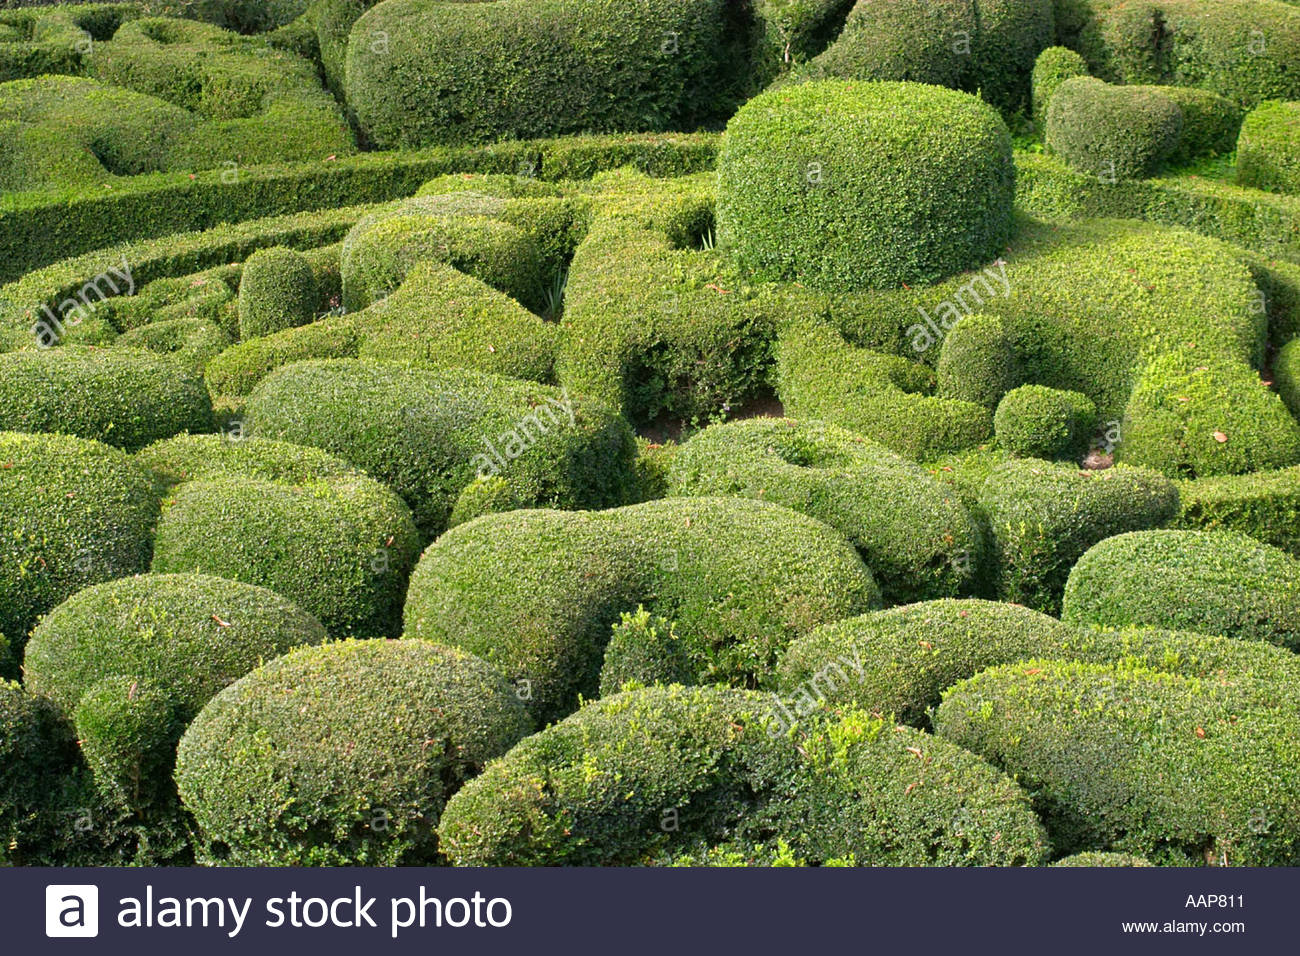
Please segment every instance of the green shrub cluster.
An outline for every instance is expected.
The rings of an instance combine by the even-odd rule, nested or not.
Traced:
[[[244,264],[239,291],[239,329],[241,341],[251,339],[308,323],[315,315],[319,292],[314,273],[307,259],[300,252],[282,247],[272,247],[256,251]]]
[[[973,314],[958,321],[944,338],[936,366],[937,394],[940,398],[968,402],[996,409],[1004,395],[1021,384],[1021,374],[1014,345],[1000,319],[993,315]]]
[[[1179,512],[1179,489],[1170,479],[1149,470],[1122,466],[1101,471],[1081,471],[1074,467],[1033,460],[1009,462],[992,469],[978,496],[979,507],[987,518],[991,539],[991,576],[996,597],[1049,613],[1059,613],[1062,595],[1072,567],[1095,544],[1116,534],[1160,528],[1174,520]]]
[[[1183,113],[1176,102],[1159,90],[1143,86],[1115,86],[1093,77],[1079,77],[1064,82],[1054,92],[1047,112],[1046,139],[1048,147],[1076,169],[1094,175],[1107,183],[1122,179],[1139,179],[1153,176],[1177,150],[1183,134]]]
[[[640,606],[674,624],[699,682],[763,683],[791,640],[815,626],[878,606],[880,594],[871,574],[847,540],[823,523],[773,504],[743,499],[671,499],[602,512],[519,511],[483,517],[452,529],[428,548],[412,576],[405,613],[406,635],[460,646],[487,659],[529,695],[528,706],[540,722],[571,713],[580,698],[596,695],[604,650],[622,613]]]
[[[611,638],[605,648],[599,679],[599,693],[602,698],[611,696],[632,685],[643,686],[658,684],[692,684],[695,679],[694,669],[686,649],[686,642],[677,634],[674,622],[650,613],[642,605],[634,612],[623,612],[619,621],[613,625]]]
[[[755,24],[750,9],[720,0],[649,0],[630,6],[617,0],[506,0],[490,4],[436,0],[390,0],[368,10],[351,28],[344,81],[348,102],[368,140],[382,149],[587,132],[688,129],[727,117],[746,92]]]
[[[168,490],[156,535],[152,568],[157,573],[200,573],[220,576],[274,590],[316,616],[332,635],[380,636],[397,633],[407,577],[418,555],[421,540],[409,509],[392,490],[360,473],[313,449],[256,438],[233,439],[226,436],[187,436],[144,450],[141,462],[161,473],[164,483],[179,478]]]
[[[1180,483],[1181,510],[1173,526],[1185,530],[1229,530],[1241,532],[1300,558],[1300,466],[1240,475],[1206,478]]]
[[[1016,457],[1052,460],[1065,459],[1079,460],[1087,451],[1098,423],[1095,405],[1089,397],[1078,392],[1035,385],[1024,385],[1007,392],[997,405],[994,420],[995,434],[1000,445]]]
[[[1282,346],[1277,355],[1274,364],[1275,382],[1278,393],[1293,416],[1300,419],[1300,335]]]
[[[1066,662],[1028,661],[989,670],[948,690],[934,720],[939,735],[984,757],[1014,776],[1031,792],[1057,852],[1113,851],[1141,856],[1159,865],[1294,865],[1300,856],[1300,807],[1295,777],[1298,739],[1294,702],[1286,709],[1255,703],[1252,683],[1225,673],[1203,682],[1128,663],[1112,666]]]
[[[40,9],[0,9],[0,81],[51,74],[71,74],[79,71],[84,58],[93,54],[95,42],[109,39],[123,22],[142,15],[143,11],[138,3],[95,3],[82,5],[63,4],[47,5]]]
[[[1236,181],[1241,185],[1292,194],[1300,194],[1300,102],[1269,101],[1261,104],[1248,115],[1242,125],[1237,146]]]
[[[1009,133],[994,109],[965,94],[924,85],[830,80],[780,87],[751,99],[730,121],[718,164],[718,236],[743,269],[762,279],[796,280],[827,291],[849,291],[934,281],[996,259],[1010,235],[1014,177]]]
[[[248,411],[256,434],[326,449],[390,486],[408,502],[424,535],[431,538],[445,529],[459,495],[477,477],[499,475],[509,482],[519,501],[528,505],[572,508],[603,507],[624,503],[632,489],[633,438],[627,423],[606,407],[553,388],[462,369],[418,370],[379,362],[303,362],[278,370],[262,381],[249,398]]]
[[[1186,163],[1200,157],[1211,157],[1231,154],[1235,149],[1245,113],[1234,101],[1207,90],[1178,86],[1160,86],[1154,88],[1177,103],[1183,116],[1183,125],[1179,146],[1171,157],[1171,162],[1175,164]]]
[[[463,783],[531,730],[531,725],[513,689],[489,666],[465,652],[416,640],[343,642],[296,650],[261,667],[217,695],[194,720],[180,742],[175,775],[179,790],[201,833],[199,860],[211,864],[240,866],[425,865],[440,861],[436,825],[447,801]]]
[[[1044,49],[1035,62],[1031,79],[1031,93],[1032,115],[1039,127],[1045,126],[1048,108],[1053,94],[1066,80],[1088,76],[1088,65],[1077,52],[1061,45]]]
[[[1116,626],[1142,626],[1199,631],[1208,634],[1266,641],[1294,649],[1300,646],[1300,560],[1238,532],[1163,530],[1124,534],[1104,540],[1085,553],[1072,570],[1064,593],[1063,620],[1070,623]]]
[[[774,502],[825,522],[843,533],[855,545],[875,577],[886,602],[892,604],[971,593],[985,563],[985,542],[977,521],[959,499],[917,467],[866,438],[828,424],[769,419],[754,419],[709,427],[693,436],[673,456],[668,467],[668,495],[745,497]]]
[[[131,451],[183,431],[204,432],[213,430],[211,401],[201,379],[173,359],[137,350],[103,350],[74,346],[0,355],[0,429],[30,432],[58,432],[96,440]]]
[[[1143,858],[1131,854],[1094,851],[1084,851],[1061,858],[1050,865],[1054,867],[1089,868],[1109,867],[1149,867],[1153,865]]]
[[[32,435],[0,431],[0,522],[6,530],[0,545],[0,633],[6,635],[10,653],[18,657],[36,619],[82,588],[147,569],[151,554],[150,532],[158,514],[159,502],[146,477],[119,451],[95,442],[62,435]],[[0,669],[11,671],[1,660]]]

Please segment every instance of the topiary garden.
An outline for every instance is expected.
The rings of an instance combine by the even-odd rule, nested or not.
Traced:
[[[1300,4],[1278,0],[756,0],[274,0],[23,4],[0,10],[0,864],[28,866],[1300,866],[1300,21]]]

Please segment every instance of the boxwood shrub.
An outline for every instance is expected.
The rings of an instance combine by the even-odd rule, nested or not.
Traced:
[[[1054,389],[1038,385],[1024,385],[1009,391],[998,403],[994,417],[995,434],[1001,446],[1016,457],[1046,459],[1080,459],[1087,450],[1098,423],[1095,405],[1088,396],[1075,391]]]
[[[147,477],[121,452],[98,443],[63,435],[36,435],[0,432],[0,522],[7,529],[0,547],[0,633],[6,635],[10,653],[19,657],[29,632],[38,617],[84,587],[146,570],[151,556],[151,531],[160,505]]]
[[[1050,614],[1059,613],[1062,595],[1072,567],[1095,544],[1116,534],[1164,527],[1177,517],[1180,503],[1179,490],[1173,481],[1151,470],[1122,466],[1101,471],[1082,471],[1067,465],[1056,465],[1042,461],[1011,461],[992,469],[978,496],[979,508],[987,518],[991,537],[991,568],[994,590],[1000,600],[1016,602]]]
[[[966,94],[924,85],[830,80],[777,88],[749,100],[730,121],[718,164],[718,237],[740,265],[760,279],[796,280],[826,291],[849,291],[930,282],[995,260],[1010,235],[1014,179],[1009,132],[994,109]]]
[[[314,614],[333,636],[396,634],[407,579],[422,542],[408,507],[392,490],[335,460],[316,470],[321,455],[314,449],[300,449],[286,443],[212,436],[187,439],[146,450],[144,459],[162,471],[164,482],[179,475],[181,480],[169,488],[156,533],[152,568],[156,573],[206,573],[269,588]]]
[[[1183,117],[1183,125],[1179,146],[1171,157],[1171,163],[1186,163],[1200,157],[1229,155],[1235,150],[1245,112],[1233,101],[1207,90],[1178,86],[1160,86],[1155,89],[1177,102]]]
[[[1061,858],[1050,865],[1054,867],[1084,868],[1139,867],[1149,867],[1153,865],[1143,858],[1132,854],[1094,851],[1084,851]]]
[[[1300,560],[1236,531],[1195,531],[1165,530],[1129,533],[1107,539],[1091,548],[1072,569],[1064,594],[1063,620],[1073,623],[1118,626],[1136,625],[1198,631],[1203,633],[1266,641],[1294,649],[1300,648]]]
[[[862,436],[822,423],[771,419],[755,419],[712,426],[694,435],[670,460],[668,495],[746,497],[771,501],[819,519],[839,530],[853,543],[876,578],[886,603],[898,603],[971,593],[983,569],[986,546],[977,521],[959,499],[916,466]]]
[[[1241,532],[1300,558],[1300,466],[1242,475],[1207,478],[1180,483],[1181,511],[1173,526],[1184,530],[1231,530]]]
[[[309,323],[315,315],[319,292],[311,265],[301,253],[284,247],[272,247],[254,252],[243,265],[239,290],[239,330],[241,341],[250,339]]]
[[[1076,51],[1063,46],[1054,46],[1043,50],[1036,60],[1033,68],[1031,84],[1032,116],[1040,127],[1045,125],[1048,107],[1053,94],[1067,80],[1088,75],[1088,65]]]
[[[173,358],[133,349],[100,350],[86,347],[68,346],[0,355],[0,428],[28,432],[57,432],[100,441],[131,451],[181,432],[210,432],[214,427],[211,402],[203,381]]]
[[[1000,319],[993,315],[973,314],[958,321],[944,338],[936,367],[937,395],[941,398],[974,403],[996,409],[1004,395],[1021,384],[1021,374],[1014,346]]]
[[[1293,866],[1300,857],[1300,795],[1295,776],[1300,738],[1294,707],[1276,708],[1252,702],[1252,683],[1224,673],[1203,682],[1127,663],[1111,666],[1070,662],[1028,661],[989,670],[950,689],[934,717],[938,735],[982,756],[1016,777],[1029,791],[1057,852],[1112,851],[1139,855],[1159,865]]]
[[[818,625],[879,606],[879,592],[871,573],[846,539],[821,522],[773,504],[740,498],[668,499],[604,512],[519,511],[485,516],[451,529],[426,551],[412,576],[405,613],[406,635],[462,647],[485,658],[528,693],[530,711],[542,722],[571,713],[580,698],[596,695],[604,650],[622,613],[640,606],[675,625],[699,682],[764,683],[790,641]]]
[[[1158,89],[1141,86],[1115,86],[1093,77],[1080,77],[1064,81],[1054,92],[1047,112],[1046,141],[1048,147],[1079,171],[1095,175],[1105,181],[1146,178],[1155,175],[1178,148],[1183,132],[1183,114],[1177,102]]]
[[[298,649],[257,669],[217,695],[194,720],[180,742],[175,775],[179,790],[200,831],[199,859],[208,864],[246,866],[426,865],[440,861],[436,827],[445,803],[462,784],[531,730],[531,724],[514,691],[487,664],[464,652],[415,640],[349,641]]]
[[[632,686],[690,684],[695,681],[695,671],[686,649],[686,642],[677,634],[674,622],[650,613],[642,605],[634,612],[623,612],[619,621],[613,625],[611,637],[605,649],[599,680],[600,697],[608,697]]]
[[[1300,335],[1286,343],[1279,351],[1274,362],[1275,382],[1278,393],[1294,417],[1300,419]]]
[[[1261,104],[1248,115],[1241,127],[1237,148],[1236,181],[1241,185],[1293,194],[1300,194],[1300,102],[1269,101]]]
[[[431,538],[444,530],[460,493],[476,478],[500,474],[516,490],[518,500],[533,506],[604,507],[625,503],[633,487],[634,442],[628,425],[610,409],[553,388],[466,370],[417,370],[379,362],[302,362],[279,370],[263,380],[249,398],[248,412],[257,435],[324,448],[391,486],[409,503],[422,533]]]

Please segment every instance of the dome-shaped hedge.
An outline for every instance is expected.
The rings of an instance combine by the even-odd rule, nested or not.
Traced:
[[[151,555],[150,532],[158,514],[158,499],[145,475],[120,451],[95,442],[62,435],[34,435],[0,432],[0,526],[5,529],[0,542],[0,628],[16,657],[20,657],[27,634],[39,616],[86,586],[146,570]]]
[[[720,243],[732,251],[739,264],[759,278],[797,280],[828,291],[888,288],[937,280],[994,261],[1010,235],[1014,179],[1010,135],[995,109],[966,94],[920,84],[822,81],[777,88],[753,98],[731,119],[719,159],[718,228]]]
[[[0,429],[30,432],[57,432],[100,441],[131,451],[181,432],[211,432],[214,426],[211,402],[202,378],[170,357],[133,349],[99,349],[77,346],[0,354]]]
[[[1012,341],[1000,319],[993,315],[974,314],[960,320],[951,328],[943,340],[936,368],[937,394],[940,398],[970,402],[996,409],[1003,396],[1021,384],[1021,372]]]
[[[33,695],[16,683],[0,680],[0,864],[21,865],[32,863],[51,865],[54,861],[41,858],[56,830],[66,829],[67,819],[59,820],[50,800],[61,785],[61,778],[73,770],[78,759],[75,735],[50,702]]]
[[[1238,532],[1220,531],[1210,532],[1166,530],[1127,533],[1103,540],[1082,556],[1071,572],[1064,594],[1063,618],[1066,622],[1110,626],[1141,626],[1196,631],[1208,634],[1266,641],[1300,651],[1300,560]]]
[[[1097,423],[1096,407],[1090,398],[1078,392],[1049,388],[1038,385],[1024,385],[1008,392],[997,405],[994,420],[995,433],[1000,445],[1016,457],[1043,459],[1080,459],[1087,451]]]
[[[1144,86],[1114,86],[1092,77],[1078,77],[1064,81],[1054,92],[1047,110],[1046,141],[1049,148],[1077,170],[1110,183],[1153,176],[1178,148],[1183,134],[1183,114],[1177,102],[1157,88]]]
[[[217,695],[199,714],[180,741],[176,773],[177,785],[203,836],[199,854],[204,862],[244,866],[417,865],[439,862],[435,826],[446,802],[458,787],[527,733],[531,725],[515,693],[492,668],[465,652],[414,640],[343,642],[300,649],[266,664]]]
[[[239,323],[240,339],[246,340],[305,324],[312,320],[319,295],[317,282],[308,260],[299,252],[281,246],[255,251],[244,263],[239,290]]]

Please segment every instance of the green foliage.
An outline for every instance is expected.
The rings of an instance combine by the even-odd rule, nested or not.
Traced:
[[[867,439],[834,426],[769,419],[755,419],[711,426],[695,435],[671,456],[668,495],[744,497],[774,502],[821,520],[840,531],[853,543],[876,578],[886,603],[891,604],[971,593],[983,568],[985,541],[975,518],[957,498],[914,465]]]
[[[170,810],[176,803],[170,774],[175,745],[180,733],[169,695],[146,680],[114,675],[98,681],[85,691],[73,712],[80,747],[99,791],[109,805],[128,808],[142,817],[163,806]]]
[[[637,686],[660,684],[688,684],[694,681],[694,670],[685,649],[685,644],[677,633],[673,622],[649,612],[642,605],[634,612],[623,612],[620,621],[613,625],[612,635],[605,649],[599,681],[599,695],[608,698],[631,684]]]
[[[1295,776],[1298,740],[1294,693],[1288,707],[1268,706],[1251,680],[1224,673],[1209,681],[1181,677],[1128,662],[1113,666],[1065,662],[1030,661],[989,670],[950,689],[935,716],[937,734],[995,763],[1026,786],[1058,852],[1113,851],[1141,856],[1158,865],[1294,865],[1300,856],[1300,817]]]
[[[937,394],[940,398],[969,402],[996,409],[1004,395],[1021,384],[1021,374],[1013,343],[997,316],[974,314],[959,320],[944,338],[936,368]]]
[[[68,819],[55,821],[50,810],[52,800],[62,787],[62,778],[72,772],[78,761],[75,736],[50,702],[29,693],[16,683],[0,680],[0,861],[10,865],[54,862],[42,858],[56,840],[55,830],[68,824]]]
[[[475,478],[501,474],[527,505],[564,508],[607,507],[623,503],[632,489],[633,438],[626,423],[606,407],[551,388],[462,369],[418,370],[387,364],[339,361],[300,363],[281,369],[263,380],[249,398],[248,409],[257,435],[321,447],[388,484],[408,502],[425,537],[433,537],[445,529],[458,496]]]
[[[121,452],[98,443],[61,435],[35,435],[0,432],[0,525],[6,529],[0,549],[0,631],[6,635],[11,653],[18,657],[37,618],[82,588],[147,569],[151,551],[150,531],[158,515],[158,499],[145,476]]]
[[[1068,80],[1089,75],[1087,64],[1078,53],[1063,46],[1053,46],[1044,50],[1035,62],[1032,74],[1032,114],[1036,122],[1041,126],[1045,124],[1050,100],[1057,89]]]
[[[1292,194],[1300,194],[1300,102],[1285,102],[1270,101],[1261,104],[1250,113],[1242,124],[1237,149],[1236,181],[1241,185]]]
[[[293,250],[278,246],[256,251],[244,264],[239,291],[239,328],[241,341],[250,339],[309,323],[314,316],[319,292],[311,266],[303,255]]]
[[[848,82],[835,80],[781,87],[753,98],[732,117],[719,159],[718,238],[742,267],[759,278],[796,280],[827,291],[885,288],[940,279],[994,260],[1010,235],[1014,177],[1009,133],[994,109],[965,94],[916,84]]]
[[[878,606],[880,591],[850,543],[823,523],[772,504],[738,498],[667,499],[603,512],[520,511],[483,517],[448,531],[427,550],[412,576],[405,613],[406,635],[463,647],[496,665],[508,680],[527,690],[529,710],[542,722],[570,714],[580,698],[596,695],[605,647],[621,614],[639,607],[673,622],[698,682],[732,682],[748,686],[764,682],[789,642],[817,625]]]
[[[1047,111],[1046,140],[1048,147],[1077,170],[1094,175],[1107,182],[1152,177],[1177,150],[1183,134],[1183,113],[1177,102],[1159,89],[1141,86],[1113,86],[1093,77],[1079,77],[1064,82],[1055,90]]]
[[[344,642],[297,650],[265,665],[218,694],[191,724],[179,746],[176,775],[179,792],[201,831],[200,861],[213,864],[243,866],[425,865],[441,861],[435,828],[446,802],[460,786],[532,729],[516,694],[490,667],[467,653],[417,640]]]
[[[1038,385],[1024,385],[1007,392],[998,404],[994,418],[995,433],[1000,445],[1016,457],[1046,459],[1080,459],[1086,452],[1098,423],[1095,405],[1088,396],[1074,391],[1054,389]]]
[[[201,379],[174,359],[133,349],[100,350],[76,345],[0,355],[0,429],[40,433],[57,432],[100,441],[131,451],[183,431],[206,432],[213,430],[211,401]]]
[[[1123,534],[1098,543],[1079,560],[1070,575],[1064,594],[1063,620],[1072,623],[1112,626],[1142,626],[1189,630],[1237,638],[1266,641],[1294,649],[1300,648],[1300,560],[1236,531],[1192,531],[1166,530]]]
[[[1300,466],[1241,475],[1207,478],[1179,483],[1182,507],[1174,527],[1189,530],[1231,530],[1241,532],[1300,558]]]
[[[1091,851],[1083,851],[1063,858],[1050,865],[1054,867],[1092,868],[1107,867],[1149,867],[1153,865],[1143,858],[1132,854]]]
[[[199,318],[179,318],[161,321],[129,330],[114,340],[115,346],[140,349],[175,357],[188,371],[200,376],[207,364],[230,345],[230,338],[223,329],[214,323]]]
[[[1179,146],[1171,157],[1171,163],[1185,163],[1200,157],[1229,155],[1235,150],[1244,112],[1235,102],[1210,91],[1178,86],[1162,86],[1155,89],[1177,103],[1183,116],[1183,123]]]
[[[1294,339],[1288,342],[1280,349],[1274,363],[1275,382],[1278,393],[1293,416],[1300,419],[1300,334]]]

